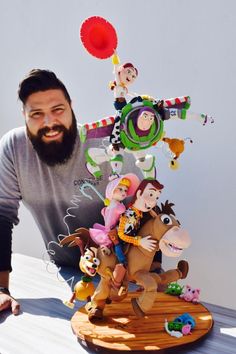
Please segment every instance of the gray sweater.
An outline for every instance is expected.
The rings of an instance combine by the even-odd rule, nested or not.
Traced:
[[[96,222],[104,223],[100,211],[103,206],[102,202],[92,190],[87,191],[94,198],[91,200],[81,195],[79,188],[84,181],[89,181],[93,183],[98,191],[103,195],[108,181],[108,177],[111,172],[109,163],[104,163],[101,167],[104,177],[100,180],[95,180],[86,169],[85,162],[85,149],[89,146],[101,146],[102,141],[98,139],[94,140],[90,140],[85,144],[81,144],[78,136],[72,156],[68,162],[62,165],[58,165],[54,167],[50,167],[40,160],[37,154],[27,136],[25,127],[21,127],[12,130],[3,136],[0,142],[0,220],[4,219],[16,225],[19,221],[18,216],[18,210],[20,201],[22,201],[32,214],[41,232],[45,244],[48,249],[55,251],[55,255],[52,258],[59,264],[78,266],[78,261],[79,253],[78,249],[67,249],[67,247],[62,248],[57,245],[59,235],[64,236],[74,232],[77,227],[90,227]],[[129,172],[137,172],[134,162],[129,159]],[[32,238],[28,243],[33,242],[33,233]]]

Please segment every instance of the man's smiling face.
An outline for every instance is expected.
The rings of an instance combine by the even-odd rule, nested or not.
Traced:
[[[30,95],[26,100],[23,111],[26,123],[28,136],[32,143],[40,158],[49,165],[53,165],[66,162],[72,154],[77,133],[76,122],[70,103],[66,99],[62,90],[58,89],[50,89],[45,91],[39,91]]]

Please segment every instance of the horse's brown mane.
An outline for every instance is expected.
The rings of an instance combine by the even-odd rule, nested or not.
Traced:
[[[158,214],[166,214],[175,216],[175,213],[172,208],[174,205],[174,203],[172,203],[167,200],[164,205],[162,202],[160,208],[158,205],[152,209]],[[141,220],[141,226],[145,223],[152,218],[152,217],[149,212],[143,214],[143,218]]]
[[[174,205],[174,203],[172,203],[167,200],[166,200],[165,204],[161,203],[161,208],[158,206],[155,207],[154,210],[157,214],[166,214],[175,216],[175,213],[173,209],[172,208]]]

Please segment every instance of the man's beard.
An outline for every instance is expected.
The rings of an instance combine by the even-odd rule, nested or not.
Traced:
[[[69,129],[66,128],[62,125],[55,125],[51,128],[47,127],[43,128],[38,131],[37,135],[32,134],[27,125],[26,127],[28,136],[32,144],[40,159],[48,165],[53,166],[66,163],[70,158],[73,152],[74,147],[77,135],[77,125],[75,116],[72,110],[72,123]],[[61,142],[54,141],[46,143],[42,140],[43,135],[51,130],[55,130],[59,132],[63,132],[63,137]]]

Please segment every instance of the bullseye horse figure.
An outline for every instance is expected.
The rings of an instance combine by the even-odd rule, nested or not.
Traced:
[[[175,218],[175,214],[172,208],[174,204],[167,201],[165,204],[161,204],[161,208],[157,207],[150,212],[150,217],[139,230],[138,235],[142,237],[151,235],[152,239],[156,240],[156,249],[150,252],[139,246],[127,244],[126,256],[128,262],[126,275],[123,284],[126,291],[119,297],[112,284],[111,274],[118,262],[115,254],[108,255],[104,254],[100,248],[98,248],[97,256],[100,262],[98,273],[101,277],[100,281],[91,300],[86,306],[89,320],[94,321],[103,319],[103,310],[108,300],[122,301],[127,294],[129,281],[134,282],[142,287],[142,291],[138,297],[131,300],[133,309],[136,315],[141,317],[151,310],[156,297],[158,287],[180,279],[186,278],[188,271],[188,263],[183,260],[179,261],[176,269],[169,270],[161,274],[157,274],[150,271],[151,266],[155,253],[160,249],[165,256],[176,257],[180,256],[183,250],[189,247],[190,243],[190,238],[187,232],[181,228],[179,221]],[[84,228],[78,228],[75,233],[64,238],[61,242],[62,245],[70,242],[70,246],[76,245],[76,240],[83,240],[83,242],[89,244],[89,231]]]

